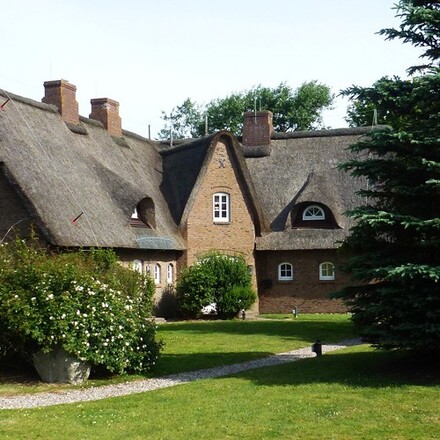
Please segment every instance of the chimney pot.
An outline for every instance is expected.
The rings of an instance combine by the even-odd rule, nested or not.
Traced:
[[[242,146],[263,146],[270,145],[271,141],[271,137],[273,130],[273,114],[269,111],[259,111],[257,112],[246,112],[244,115],[244,120],[242,142]]]
[[[79,123],[79,116],[78,103],[76,100],[76,86],[70,83],[66,80],[60,79],[62,80],[48,81],[44,82],[45,91],[45,95],[42,99],[42,102],[54,105],[58,107],[58,110],[64,121],[71,124],[78,125]]]
[[[91,104],[92,110],[89,116],[90,118],[101,122],[107,130],[111,136],[122,137],[122,132],[121,119],[119,115],[119,104],[118,102],[108,98],[98,98],[90,100]]]

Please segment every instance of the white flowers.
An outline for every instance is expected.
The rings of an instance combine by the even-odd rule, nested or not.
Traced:
[[[46,300],[51,300],[55,297],[54,296],[51,292],[51,294],[47,295]]]

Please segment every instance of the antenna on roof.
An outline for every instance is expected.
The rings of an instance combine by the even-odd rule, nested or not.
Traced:
[[[148,139],[151,139],[151,126],[152,125],[148,124]]]

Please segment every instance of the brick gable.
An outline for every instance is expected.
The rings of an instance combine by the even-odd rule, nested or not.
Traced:
[[[226,144],[220,141],[216,143],[205,173],[198,187],[184,227],[184,234],[187,240],[187,246],[186,265],[192,265],[195,261],[197,256],[211,250],[217,250],[232,254],[237,253],[244,255],[249,265],[255,268],[254,254],[255,238],[255,230],[249,202],[246,198],[243,183],[239,177],[240,173],[237,173],[237,164]],[[223,224],[215,224],[213,220],[213,193],[222,192],[230,194],[230,222]]]

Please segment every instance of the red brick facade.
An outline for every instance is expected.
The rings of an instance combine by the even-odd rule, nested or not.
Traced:
[[[347,310],[339,300],[332,300],[328,298],[329,294],[345,286],[347,282],[347,276],[337,269],[338,259],[335,250],[304,250],[300,251],[273,251],[257,252],[257,268],[259,288],[260,313],[289,313],[296,307],[302,312],[311,313],[320,312],[343,312]],[[336,264],[335,279],[330,281],[320,281],[320,263],[329,262]],[[283,263],[288,263],[292,265],[293,271],[293,279],[288,281],[279,281],[278,266]]]

